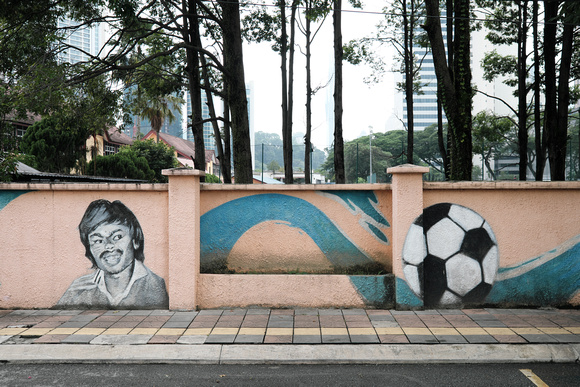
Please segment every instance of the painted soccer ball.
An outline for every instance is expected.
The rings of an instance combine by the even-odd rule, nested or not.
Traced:
[[[428,207],[412,224],[407,234],[402,253],[404,274],[407,283],[413,292],[423,300],[425,307],[453,307],[482,303],[493,286],[499,263],[499,254],[496,238],[488,223],[478,214],[469,208],[449,203],[441,203]]]

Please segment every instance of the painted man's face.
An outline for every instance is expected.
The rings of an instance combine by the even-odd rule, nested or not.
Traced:
[[[90,250],[96,262],[98,268],[110,274],[117,274],[132,266],[134,259],[134,250],[136,247],[128,227],[118,224],[103,224],[89,234],[89,238]]]

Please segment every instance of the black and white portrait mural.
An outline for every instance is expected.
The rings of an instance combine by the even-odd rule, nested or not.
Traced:
[[[120,201],[112,202],[100,199],[90,203],[78,227],[81,241],[85,248],[85,256],[91,261],[94,272],[75,279],[55,307],[72,308],[112,308],[147,309],[160,308],[165,309],[169,307],[168,296],[164,280],[147,268],[144,264],[144,237],[142,229],[135,215]]]
[[[499,266],[499,253],[496,238],[489,224],[476,212],[460,205],[448,203],[439,203],[424,209],[423,214],[414,221],[407,234],[402,254],[405,279],[409,287],[424,303],[425,307],[453,307],[465,305],[475,305],[483,302],[493,286]]]

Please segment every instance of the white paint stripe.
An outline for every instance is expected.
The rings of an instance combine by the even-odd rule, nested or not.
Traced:
[[[540,255],[523,263],[521,263],[511,267],[506,267],[507,270],[500,273],[499,272],[496,278],[496,282],[502,281],[507,279],[514,278],[540,266],[559,256],[569,250],[577,244],[580,243],[580,235],[577,236],[573,237],[550,251]]]
[[[521,372],[535,385],[539,387],[550,387],[545,383],[534,373],[533,373],[531,369],[520,369]]]

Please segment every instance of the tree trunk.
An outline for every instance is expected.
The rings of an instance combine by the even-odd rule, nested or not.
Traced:
[[[526,61],[527,57],[527,33],[528,29],[527,24],[527,12],[528,6],[527,1],[522,1],[519,6],[519,24],[518,29],[519,33],[518,46],[518,61],[517,65],[518,79],[518,142],[519,164],[519,180],[524,181],[527,179],[527,153],[528,143],[527,120],[527,65]]]
[[[345,175],[343,130],[342,123],[343,106],[342,95],[342,64],[343,58],[341,17],[342,7],[342,0],[334,0],[334,10],[333,14],[334,32],[334,63],[335,69],[334,92],[334,158],[335,180],[337,184],[343,184],[346,182]],[[359,179],[357,175],[355,182]]]
[[[292,148],[292,136],[290,128],[288,124],[288,90],[287,65],[288,37],[286,23],[286,4],[284,0],[281,0],[279,4],[281,16],[281,65],[282,87],[282,128],[283,154],[285,177],[285,184],[293,184]]]
[[[410,18],[407,9],[407,1],[403,0],[402,3],[403,10],[404,38],[404,60],[405,82],[405,94],[407,110],[407,164],[413,164],[413,137],[414,133],[413,88],[414,81],[413,50],[414,12],[414,5],[412,0],[411,3],[411,11]]]
[[[293,116],[294,72],[295,43],[296,25],[296,14],[300,0],[293,0],[291,8],[290,27],[289,59],[288,62],[288,93],[286,118],[288,142],[288,152],[290,160],[293,160],[293,147],[292,143],[293,121]],[[289,182],[293,183],[293,171],[291,168],[290,178]]]
[[[305,162],[305,184],[311,184],[310,167],[311,136],[312,120],[312,113],[311,109],[312,97],[311,74],[311,21],[308,14],[311,6],[311,1],[306,1],[306,19],[305,23],[306,27],[306,98],[306,133],[304,138],[305,148],[304,158]]]
[[[545,165],[545,145],[542,140],[541,113],[540,97],[541,89],[541,82],[539,46],[539,39],[538,16],[539,13],[538,0],[534,0],[533,5],[533,34],[534,56],[534,128],[535,138],[536,160],[536,169],[535,173],[536,181],[542,181]]]
[[[224,183],[228,184],[232,182],[231,177],[231,161],[232,163],[231,157],[232,153],[231,146],[231,140],[230,111],[229,104],[226,98],[224,101],[224,125],[223,130],[224,152],[223,160],[219,160],[221,165],[223,162],[222,169],[222,174],[228,178],[228,180],[224,179]],[[227,174],[224,172],[227,168]],[[226,88],[224,84],[224,89]]]
[[[558,1],[547,1],[544,3],[545,11],[544,43],[545,79],[545,112],[544,114],[545,126],[544,130],[547,135],[547,143],[549,151],[550,169],[552,180],[557,180],[555,141],[554,137],[557,130],[557,107],[556,84],[556,36],[557,26],[556,26],[558,7]]]
[[[450,179],[455,180],[471,180],[472,156],[471,130],[472,126],[471,116],[472,96],[470,62],[469,2],[455,0],[455,13],[456,19],[453,43],[454,48],[453,79],[447,65],[439,15],[439,0],[426,0],[427,18],[424,27],[428,34],[431,45],[437,81],[441,84],[442,103],[448,120],[448,129],[451,134],[451,144],[449,144],[450,158]]]
[[[240,20],[240,13],[239,0],[218,1],[222,9],[222,16],[223,44],[225,77],[227,81],[226,95],[230,106],[234,157],[234,175],[236,184],[251,184],[253,180],[251,156],[250,133],[248,111],[245,81]]]
[[[441,157],[443,162],[443,166],[444,170],[445,180],[450,180],[450,174],[449,159],[445,143],[448,142],[448,136],[444,137],[443,126],[442,107],[440,95],[439,86],[437,91],[438,97],[437,105],[438,113],[437,133],[438,137],[438,146]]]
[[[195,0],[182,0],[183,9],[189,12],[183,12],[184,23],[183,21],[184,29],[182,33],[184,41],[187,43],[186,50],[187,63],[186,68],[186,72],[188,77],[191,106],[191,116],[192,132],[194,140],[195,151],[194,160],[195,168],[199,170],[205,171],[205,147],[203,131],[202,107],[199,53],[193,48],[194,46],[201,47],[200,42],[197,12],[197,5]]]
[[[558,100],[557,123],[557,131],[554,140],[555,160],[557,173],[554,180],[565,180],[566,170],[567,138],[570,95],[570,87],[569,89],[571,70],[571,63],[573,51],[574,31],[575,26],[571,19],[574,15],[573,10],[574,5],[569,2],[564,2],[563,8],[564,20],[564,25],[562,33],[562,46],[560,64],[560,69],[558,83]]]
[[[288,158],[287,150],[288,146],[287,141],[287,40],[286,15],[286,5],[284,0],[280,0],[279,2],[281,21],[280,54],[281,58],[282,96],[282,129],[283,151],[283,156],[285,176],[285,184],[291,184],[288,180],[288,172],[291,162]]]
[[[201,52],[200,57],[202,68],[202,72],[204,79],[205,87],[205,91],[207,98],[207,103],[213,129],[217,151],[218,151],[218,155],[219,167],[221,171],[222,179],[223,183],[231,183],[231,170],[229,166],[225,167],[225,162],[224,147],[222,143],[222,138],[219,127],[211,90],[209,73],[207,69],[207,63],[205,59],[205,55]],[[199,41],[199,45],[201,48],[201,41]]]

